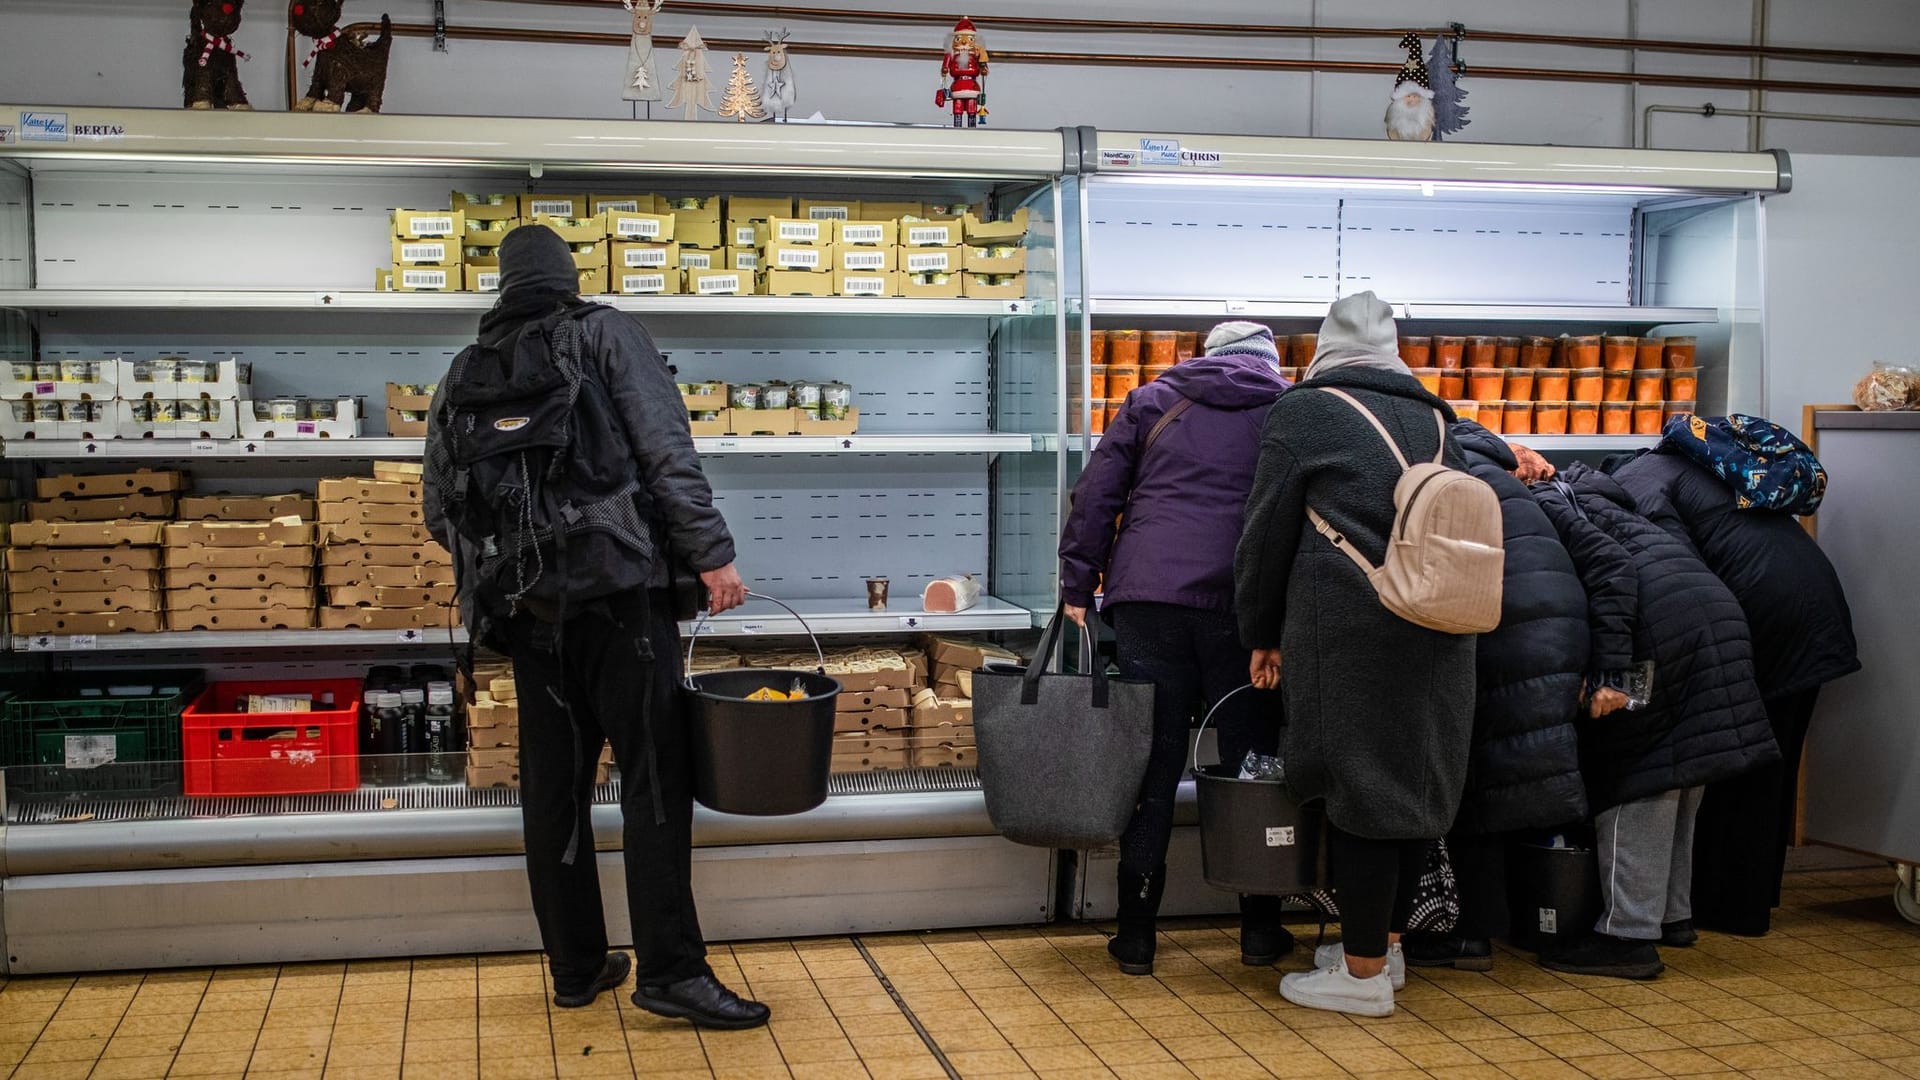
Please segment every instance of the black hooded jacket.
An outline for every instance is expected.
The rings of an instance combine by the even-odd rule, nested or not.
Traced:
[[[1497,629],[1479,636],[1476,654],[1477,692],[1472,754],[1458,828],[1473,832],[1499,832],[1548,827],[1581,820],[1587,816],[1587,801],[1580,774],[1576,714],[1590,656],[1586,588],[1547,516],[1512,472],[1518,462],[1506,442],[1473,421],[1458,421],[1452,429],[1470,473],[1490,485],[1500,498],[1506,555],[1501,620]]]

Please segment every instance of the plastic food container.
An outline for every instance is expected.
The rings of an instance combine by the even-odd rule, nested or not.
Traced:
[[[1569,406],[1568,419],[1568,433],[1578,435],[1590,435],[1598,433],[1599,424],[1600,404],[1596,402],[1571,402]]]
[[[1697,400],[1699,368],[1672,368],[1667,371],[1667,393],[1670,398],[1691,402]]]
[[[1481,408],[1479,403],[1466,400],[1449,400],[1448,403],[1455,413],[1459,420],[1478,421]]]
[[[1631,400],[1631,391],[1632,373],[1624,371],[1608,371],[1604,373],[1603,390],[1603,401],[1612,402],[1624,402]]]
[[[1630,435],[1633,429],[1633,404],[1626,402],[1608,402],[1601,403],[1601,435]]]
[[[1569,400],[1577,402],[1599,402],[1603,396],[1603,368],[1587,368],[1569,369]]]
[[[1090,359],[1093,364],[1103,364],[1107,362],[1109,336],[1106,330],[1092,330],[1088,336]]]
[[[1107,359],[1110,364],[1135,364],[1139,363],[1142,340],[1141,330],[1112,330],[1107,332]]]
[[[1571,378],[1571,369],[1534,369],[1534,386],[1536,397],[1543,401],[1572,401],[1570,390]]]
[[[1672,421],[1676,416],[1695,413],[1697,408],[1697,400],[1669,400],[1664,403],[1663,424]]]
[[[1087,389],[1087,397],[1096,401],[1103,401],[1107,396],[1107,390],[1109,379],[1109,366],[1103,363],[1096,363],[1091,366]]]
[[[1650,436],[1660,434],[1665,420],[1665,403],[1661,401],[1634,403],[1632,415],[1633,433],[1637,435]]]
[[[1464,398],[1466,391],[1466,378],[1465,371],[1460,369],[1447,370],[1440,369],[1439,394],[1443,399],[1452,400]]]
[[[1107,367],[1106,397],[1110,399],[1123,399],[1126,395],[1139,387],[1141,378],[1141,367],[1137,364],[1110,363]]]
[[[1419,336],[1410,336],[1398,338],[1398,349],[1400,357],[1409,367],[1425,367],[1430,365],[1432,358],[1432,342],[1430,338]]]
[[[1477,422],[1491,432],[1498,433],[1503,432],[1505,404],[1503,400],[1486,400],[1477,402]]]
[[[1411,371],[1423,388],[1437,396],[1440,392],[1441,369],[1434,367],[1411,367]]]
[[[1616,371],[1633,370],[1636,364],[1639,339],[1635,337],[1615,336],[1604,337],[1603,352],[1603,366],[1608,370]]]
[[[1649,371],[1634,370],[1632,377],[1633,400],[1637,403],[1659,402],[1666,398],[1666,371],[1656,369]]]
[[[1296,382],[1300,380],[1305,368],[1292,366],[1283,366],[1278,369],[1278,372],[1281,377],[1289,382]]]
[[[1504,384],[1504,398],[1510,402],[1517,401],[1532,401],[1535,397],[1535,369],[1517,367],[1505,369]]]
[[[1502,430],[1504,434],[1513,434],[1524,435],[1533,433],[1533,419],[1534,407],[1533,403],[1508,401],[1502,415]]]
[[[1177,366],[1174,362],[1164,364],[1149,364],[1143,365],[1142,372],[1143,383],[1151,383],[1170,372]]]
[[[1663,365],[1668,368],[1683,369],[1696,367],[1697,338],[1690,336],[1676,336],[1663,339]]]
[[[1509,366],[1498,361],[1500,339],[1495,336],[1476,335],[1468,337],[1465,352],[1465,362],[1467,366]]]
[[[1564,339],[1563,366],[1572,368],[1602,366],[1601,338],[1595,335],[1569,337]]]
[[[1174,331],[1156,330],[1144,333],[1144,363],[1151,366],[1171,366],[1177,362],[1178,333]]]
[[[1317,350],[1317,333],[1310,334],[1297,334],[1292,336],[1289,343],[1289,360],[1293,365],[1302,369],[1310,365]]]
[[[1125,398],[1109,398],[1104,403],[1104,421],[1102,425],[1102,431],[1113,423],[1124,406]]]
[[[1518,366],[1538,368],[1551,366],[1555,350],[1554,338],[1535,335],[1521,339]]]
[[[1197,357],[1199,348],[1199,332],[1179,332],[1177,336],[1176,353],[1176,362]]]
[[[1433,362],[1435,366],[1451,369],[1465,367],[1464,361],[1466,338],[1458,336],[1435,336],[1430,339],[1433,347]]]
[[[1520,358],[1522,338],[1514,336],[1503,336],[1498,339],[1498,344],[1495,365],[1505,367],[1522,366]]]
[[[1467,386],[1467,397],[1483,402],[1502,400],[1506,374],[1505,369],[1489,367],[1470,369],[1466,372]]]
[[[1535,403],[1533,411],[1533,425],[1535,434],[1544,435],[1557,435],[1566,434],[1568,430],[1570,410],[1570,403],[1563,400],[1543,401]]]
[[[1638,340],[1635,363],[1635,368],[1641,370],[1664,367],[1663,354],[1663,340],[1655,338],[1642,338]]]

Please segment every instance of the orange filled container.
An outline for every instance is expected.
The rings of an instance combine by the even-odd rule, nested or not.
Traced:
[[[1510,435],[1524,435],[1533,433],[1534,404],[1530,402],[1518,402],[1508,401],[1502,415],[1502,433]]]
[[[1571,374],[1570,369],[1534,369],[1534,395],[1541,401],[1572,401],[1570,392]]]
[[[1123,398],[1110,398],[1104,404],[1104,420],[1102,431],[1113,424],[1125,403]]]
[[[1317,334],[1296,334],[1291,337],[1289,344],[1289,360],[1293,366],[1303,369],[1311,363],[1317,348]]]
[[[1535,404],[1533,414],[1533,429],[1535,434],[1544,435],[1564,435],[1568,431],[1570,403],[1563,400],[1544,400]]]
[[[1622,371],[1606,371],[1603,378],[1603,401],[1612,402],[1625,402],[1631,399],[1632,372]]]
[[[1115,362],[1107,365],[1106,397],[1111,400],[1123,400],[1125,396],[1139,387],[1142,374],[1141,366],[1136,363],[1124,364]]]
[[[1464,400],[1449,400],[1448,404],[1454,411],[1458,420],[1478,421],[1481,405],[1476,402]]]
[[[1465,366],[1464,361],[1466,338],[1458,336],[1436,336],[1431,338],[1433,349],[1433,364],[1442,368],[1455,369]]]
[[[1663,363],[1665,367],[1681,369],[1696,367],[1697,338],[1690,336],[1676,336],[1663,339]]]
[[[1632,433],[1634,405],[1627,402],[1608,402],[1601,403],[1601,435],[1627,435]]]
[[[1571,368],[1602,366],[1601,338],[1595,334],[1587,336],[1574,336],[1563,339],[1562,365]]]
[[[1400,358],[1410,367],[1425,367],[1431,365],[1432,353],[1432,344],[1430,338],[1422,336],[1403,336],[1398,339],[1398,350]]]
[[[1449,401],[1464,398],[1466,391],[1466,376],[1464,371],[1459,369],[1451,370],[1441,369],[1439,396]]]
[[[1108,332],[1103,330],[1093,330],[1089,336],[1090,356],[1092,364],[1103,364],[1107,362],[1108,354]]]
[[[1143,384],[1152,382],[1172,371],[1177,364],[1171,363],[1165,364],[1147,364],[1142,366],[1142,376]]]
[[[1506,377],[1505,369],[1491,367],[1470,369],[1466,372],[1467,390],[1466,396],[1474,400],[1483,402],[1504,400],[1503,393]]]
[[[1176,350],[1178,362],[1193,358],[1198,355],[1199,341],[1199,336],[1197,332],[1179,332]]]
[[[1665,403],[1660,401],[1653,402],[1637,402],[1632,405],[1633,433],[1637,435],[1660,435],[1665,419]]]
[[[1436,395],[1440,394],[1441,369],[1433,367],[1410,367],[1411,371],[1424,389]]]
[[[1666,371],[1656,369],[1649,371],[1636,370],[1632,374],[1632,386],[1633,400],[1637,403],[1656,402],[1664,400],[1666,396]]]
[[[1103,363],[1095,363],[1091,368],[1087,391],[1087,397],[1096,402],[1102,402],[1108,397],[1108,378],[1109,366]]]
[[[1518,362],[1520,366],[1536,368],[1548,367],[1552,364],[1555,351],[1555,340],[1549,337],[1535,335],[1521,339]]]
[[[1604,387],[1603,369],[1597,367],[1569,369],[1569,400],[1579,402],[1598,402],[1602,400]]]
[[[1664,403],[1663,424],[1671,422],[1676,416],[1695,413],[1697,406],[1697,402],[1693,400],[1670,400]]]
[[[1502,433],[1506,403],[1500,400],[1478,401],[1476,421],[1492,433]]]
[[[1498,356],[1500,338],[1482,335],[1467,337],[1465,353],[1465,364],[1470,367],[1507,366],[1499,363]]]
[[[1699,368],[1672,368],[1667,370],[1667,390],[1669,398],[1687,401],[1697,401]]]
[[[1107,333],[1108,353],[1108,363],[1113,364],[1135,364],[1139,363],[1142,340],[1142,332],[1138,330],[1112,330]]]
[[[1507,367],[1522,366],[1520,358],[1522,343],[1521,337],[1505,336],[1499,338],[1495,362],[1495,366]]]
[[[1568,433],[1578,435],[1598,434],[1599,421],[1601,405],[1597,402],[1576,402],[1569,403],[1568,424]]]
[[[1537,369],[1515,367],[1504,369],[1503,396],[1507,401],[1532,401],[1535,397],[1535,374]]]
[[[1609,336],[1604,339],[1602,366],[1611,371],[1626,371],[1635,369],[1639,339],[1635,337]]]
[[[1171,366],[1177,362],[1177,353],[1178,333],[1174,331],[1155,330],[1144,333],[1144,346],[1143,363],[1152,366]]]
[[[1284,379],[1290,382],[1296,382],[1300,380],[1304,369],[1300,367],[1290,366],[1283,366],[1278,369],[1280,376]]]
[[[1069,434],[1086,434],[1085,400],[1080,398],[1070,398],[1067,416],[1067,430]],[[1096,412],[1095,420],[1104,420],[1104,409],[1102,405]]]
[[[1660,368],[1664,366],[1663,355],[1663,340],[1655,338],[1639,338],[1637,346],[1635,368],[1641,370]]]

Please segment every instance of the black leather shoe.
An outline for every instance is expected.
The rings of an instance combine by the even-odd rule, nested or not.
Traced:
[[[1691,919],[1664,924],[1662,928],[1661,945],[1674,948],[1691,948],[1698,942],[1698,934]]]
[[[1654,942],[1625,939],[1594,933],[1556,952],[1543,954],[1540,959],[1542,966],[1550,970],[1568,973],[1645,980],[1656,978],[1665,969]]]
[[[1490,971],[1493,965],[1493,954],[1490,941],[1486,939],[1469,939],[1451,934],[1407,933],[1402,940],[1403,952],[1409,967],[1445,967],[1469,971]]]
[[[766,1025],[771,1010],[764,1004],[743,999],[708,974],[661,986],[639,986],[630,998],[636,1007],[659,1016],[686,1019],[699,1027],[724,1030],[743,1030]]]
[[[1242,895],[1240,899],[1241,915],[1240,943],[1242,965],[1254,967],[1271,967],[1294,948],[1295,938],[1281,923],[1283,902],[1276,897]]]
[[[585,990],[574,992],[556,992],[553,1000],[555,1005],[562,1008],[581,1008],[591,1005],[601,993],[617,988],[626,980],[631,969],[631,961],[624,952],[612,952],[607,955],[600,973]]]

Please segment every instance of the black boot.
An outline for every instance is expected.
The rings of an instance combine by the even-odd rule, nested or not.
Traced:
[[[1577,939],[1555,951],[1541,954],[1541,965],[1550,970],[1567,973],[1645,980],[1656,978],[1665,969],[1654,942],[1624,939],[1604,934],[1593,933]]]
[[[1241,957],[1243,965],[1259,967],[1272,966],[1293,949],[1295,942],[1293,936],[1281,923],[1283,903],[1279,897],[1244,895],[1240,896],[1241,922]]]
[[[1403,936],[1403,952],[1409,967],[1446,967],[1468,971],[1490,971],[1493,965],[1491,942],[1487,939],[1468,938],[1450,933],[1410,933]]]
[[[1152,975],[1156,943],[1156,924],[1165,884],[1165,870],[1163,865],[1149,875],[1131,874],[1123,868],[1118,873],[1119,896],[1117,933],[1109,942],[1108,950],[1124,974],[1142,976]]]

